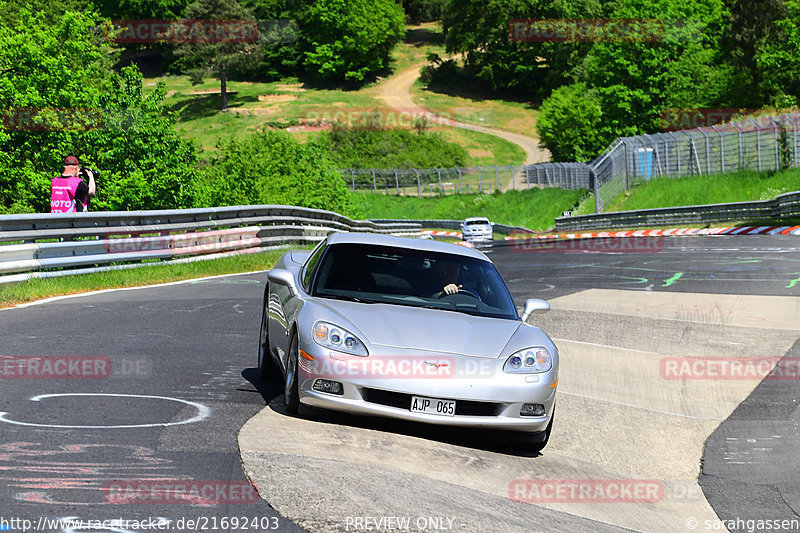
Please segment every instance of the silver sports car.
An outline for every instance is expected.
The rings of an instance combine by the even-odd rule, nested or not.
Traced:
[[[281,377],[285,384],[285,402],[289,413],[297,413],[300,403],[359,414],[376,415],[432,424],[511,430],[538,451],[546,445],[553,423],[559,359],[555,344],[543,331],[524,322],[531,313],[548,311],[549,305],[545,300],[529,299],[520,317],[506,285],[491,261],[479,251],[451,244],[373,234],[341,233],[330,235],[312,251],[288,251],[269,272],[264,296],[258,362],[262,378]]]

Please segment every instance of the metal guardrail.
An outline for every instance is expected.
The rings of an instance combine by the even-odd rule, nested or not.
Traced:
[[[406,223],[418,224],[421,229],[434,229],[461,230],[461,225],[464,220],[438,219],[427,220],[415,219],[402,220],[382,219],[371,219],[372,222],[383,224],[408,222]],[[522,233],[528,233],[532,231],[528,228],[497,223],[493,223],[493,228],[494,232],[504,235],[514,235]]]
[[[663,208],[603,213],[556,218],[557,230],[573,230],[606,229],[687,224],[699,224],[732,221],[778,219],[792,217],[800,217],[800,191],[781,195],[772,200]]]
[[[159,264],[145,261],[182,262],[264,251],[286,244],[317,242],[333,231],[359,231],[396,234],[417,234],[421,228],[419,224],[402,221],[375,222],[353,220],[333,212],[289,206],[262,205],[180,210],[59,214],[0,215],[0,244],[0,263],[0,284],[19,282],[34,278],[54,277]]]

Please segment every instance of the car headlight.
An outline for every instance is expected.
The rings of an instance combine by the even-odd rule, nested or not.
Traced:
[[[367,356],[368,352],[365,346],[361,340],[346,329],[330,323],[322,321],[317,321],[313,327],[312,336],[315,342],[319,345],[337,351],[354,355]]]
[[[519,351],[510,356],[505,363],[503,368],[504,372],[509,373],[530,374],[548,372],[552,367],[552,356],[546,348],[542,347],[534,347]]]

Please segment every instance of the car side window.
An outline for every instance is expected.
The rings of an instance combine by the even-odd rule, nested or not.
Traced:
[[[304,266],[303,276],[302,281],[304,289],[308,292],[310,289],[312,274],[315,267],[327,245],[327,238],[314,250]]]

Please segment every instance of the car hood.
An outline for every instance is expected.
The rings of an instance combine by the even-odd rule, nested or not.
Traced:
[[[388,304],[369,304],[353,302],[328,300],[321,303],[348,320],[365,336],[362,340],[373,346],[383,346],[395,348],[496,359],[501,356],[504,347],[521,325],[520,321],[473,316],[462,313]]]

